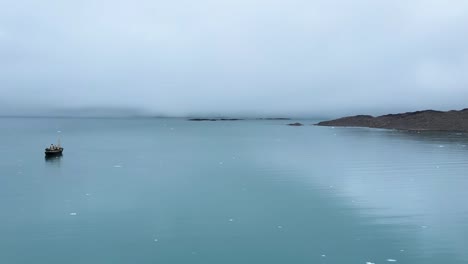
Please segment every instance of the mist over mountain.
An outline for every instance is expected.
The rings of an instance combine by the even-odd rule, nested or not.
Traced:
[[[0,109],[0,115],[51,112],[61,115],[79,109],[101,108],[121,112],[115,108],[132,109],[153,115],[176,116],[225,115],[275,116],[281,115],[334,117],[364,113],[373,115],[429,109],[445,110],[465,108],[468,97],[468,21],[468,3],[463,1],[423,0],[407,1],[336,0],[290,1],[244,0],[160,1],[138,0],[134,1],[84,0],[79,2],[21,0],[23,1],[0,1],[0,99],[9,105]]]

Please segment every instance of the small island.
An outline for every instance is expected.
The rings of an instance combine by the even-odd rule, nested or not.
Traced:
[[[265,118],[255,118],[258,120],[291,120],[291,118],[283,117],[265,117],[267,118],[263,117]]]
[[[289,126],[303,126],[303,124],[298,122],[294,123],[286,124]]]
[[[188,121],[237,121],[242,120],[244,119],[234,118],[189,118]]]
[[[361,115],[345,117],[333,120],[321,122],[315,125],[322,126],[359,127],[378,128],[417,131],[439,131],[462,132],[468,132],[468,108],[458,111],[454,110],[450,111],[442,111],[428,110],[395,114],[391,114],[374,117],[369,115]]]
[[[227,117],[219,118],[209,118],[206,117],[202,118],[189,118],[186,120],[191,121],[231,121],[250,120],[290,120],[290,118],[282,117],[270,117],[252,118],[246,118],[248,119],[240,118],[225,118]]]

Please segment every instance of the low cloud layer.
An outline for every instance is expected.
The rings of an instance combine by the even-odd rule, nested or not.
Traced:
[[[91,107],[117,107],[141,109],[149,113],[170,115],[235,114],[276,115],[330,115],[427,109],[455,109],[468,107],[468,2],[436,0],[352,1],[330,0],[292,0],[288,1],[262,0],[204,0],[198,1],[102,0],[64,1],[0,0],[0,102],[6,110],[20,112],[25,109],[52,109]]]

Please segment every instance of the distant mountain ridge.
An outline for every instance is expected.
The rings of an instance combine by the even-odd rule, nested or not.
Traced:
[[[14,109],[10,107],[0,108],[0,116],[15,117],[86,117],[131,117],[150,116],[142,110],[134,108],[116,107],[91,107],[71,108],[59,108],[39,107],[31,106],[33,107]]]
[[[406,130],[429,131],[443,131],[468,132],[468,108],[461,110],[444,111],[428,110],[395,114],[389,114],[375,117],[368,115],[360,115],[345,117],[333,120],[321,122],[315,125],[323,126],[363,127],[391,129]]]

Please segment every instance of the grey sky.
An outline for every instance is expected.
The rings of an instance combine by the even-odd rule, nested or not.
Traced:
[[[351,1],[335,0],[191,0],[103,0],[57,1],[49,0],[0,0],[0,102],[4,109],[22,109],[38,107],[120,107],[141,108],[156,114],[182,115],[191,114],[288,114],[324,115],[402,111],[430,108],[451,109],[468,107],[468,2],[460,0],[355,0]]]

